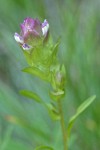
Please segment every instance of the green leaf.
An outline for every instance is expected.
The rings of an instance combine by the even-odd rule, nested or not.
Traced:
[[[41,99],[37,94],[27,90],[22,90],[21,89],[20,94],[26,97],[34,100],[39,103],[42,103],[44,101],[42,100]]]
[[[55,58],[56,56],[58,51],[59,43],[58,41],[54,46],[53,49],[52,56],[51,54],[52,58],[56,59]]]
[[[60,37],[59,37],[55,45],[53,46],[53,50],[52,57],[56,57],[58,50],[58,48],[60,44]]]
[[[54,120],[60,120],[60,116],[55,107],[50,103],[48,104],[46,104],[46,106],[48,110],[50,117]]]
[[[34,149],[37,150],[52,150],[54,149],[48,146],[40,146]]]
[[[34,66],[32,67],[27,67],[22,70],[24,72],[31,74],[35,76],[37,76],[44,80],[49,81],[50,80],[50,76],[48,75],[50,75],[48,71],[48,73],[45,71],[41,69]]]
[[[68,125],[67,132],[68,136],[70,136],[70,133],[74,123],[77,118],[89,105],[95,100],[96,96],[94,95],[92,96],[83,102],[78,108],[75,115],[70,118]]]
[[[52,100],[57,101],[60,99],[62,99],[64,95],[65,94],[63,90],[60,90],[56,92],[51,92],[49,93]]]

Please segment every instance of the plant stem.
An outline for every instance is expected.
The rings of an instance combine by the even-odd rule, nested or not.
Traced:
[[[59,112],[61,119],[60,117],[60,122],[62,131],[63,141],[64,146],[64,150],[68,150],[67,143],[67,137],[66,130],[65,126],[64,117],[63,113],[61,100],[58,100],[58,106]]]

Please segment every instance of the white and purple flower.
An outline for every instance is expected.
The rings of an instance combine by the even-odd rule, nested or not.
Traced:
[[[46,39],[48,35],[49,29],[49,25],[47,20],[43,20],[45,21],[42,23],[37,19],[33,19],[29,17],[28,18],[27,17],[21,25],[20,24],[21,29],[21,33],[20,34],[16,33],[14,35],[15,40],[22,46],[23,50],[30,50],[32,47],[32,42],[39,38],[42,39],[40,38]]]
[[[45,19],[43,23],[42,24],[42,32],[44,36],[47,36],[49,29],[49,25],[46,19]]]

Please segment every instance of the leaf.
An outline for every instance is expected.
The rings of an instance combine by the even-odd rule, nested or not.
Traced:
[[[36,150],[54,150],[54,149],[48,146],[40,146],[36,148],[34,149]]]
[[[27,90],[22,90],[21,89],[20,94],[26,97],[34,100],[39,103],[42,103],[43,102],[39,96],[37,94]]]
[[[32,67],[27,67],[22,70],[24,72],[31,74],[35,76],[37,76],[44,80],[49,81],[49,77],[50,79],[49,75],[49,71],[48,73],[42,70],[39,70],[41,69],[34,66]]]
[[[46,106],[48,110],[49,114],[53,120],[60,120],[60,116],[55,107],[50,103],[48,104],[46,104]]]
[[[53,50],[51,57],[55,59],[56,55],[57,55],[59,44],[59,42],[58,42],[54,45]]]
[[[53,51],[52,56],[56,57],[58,50],[59,44],[60,46],[60,39],[61,41],[60,37],[59,37],[56,43],[53,47]]]
[[[74,123],[77,118],[89,105],[95,100],[96,96],[94,95],[92,96],[83,102],[78,108],[75,115],[72,116],[69,121],[67,131],[69,137],[70,135],[70,133]]]
[[[41,99],[37,94],[30,91],[25,90],[21,90],[20,93],[22,95],[26,97],[34,100],[39,103],[40,103],[47,109],[49,114],[53,120],[59,120],[60,118],[60,117],[55,107],[50,103],[46,104],[48,103],[46,103],[42,100]]]
[[[65,94],[63,90],[60,90],[56,92],[51,92],[49,93],[52,100],[57,101],[60,99],[62,99],[64,95]]]

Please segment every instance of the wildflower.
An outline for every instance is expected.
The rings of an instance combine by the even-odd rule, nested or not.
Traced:
[[[15,40],[20,44],[24,51],[25,50],[29,50],[35,46],[38,45],[39,40],[42,41],[46,39],[49,31],[49,25],[47,21],[48,20],[44,20],[44,22],[42,23],[37,19],[33,19],[29,17],[28,18],[27,17],[21,25],[20,24],[21,30],[20,34],[16,33],[14,35]],[[38,39],[38,43],[37,41]]]

